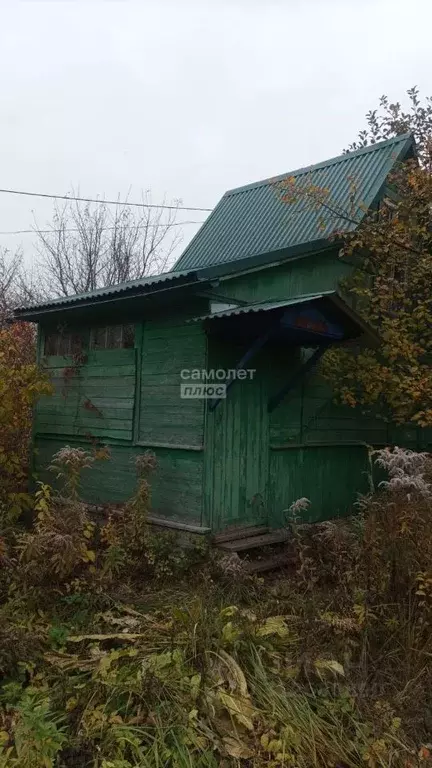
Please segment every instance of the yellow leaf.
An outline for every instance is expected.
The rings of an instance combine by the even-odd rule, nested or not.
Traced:
[[[247,683],[243,672],[239,665],[232,656],[223,650],[220,650],[219,655],[222,658],[231,674],[229,681],[231,688],[236,688],[242,697],[247,697],[248,695]]]
[[[275,739],[270,741],[268,745],[268,751],[275,754],[279,752],[283,749],[283,744],[281,740],[279,739]]]
[[[240,724],[245,726],[249,730],[253,730],[253,718],[255,714],[255,711],[251,704],[250,699],[245,697],[235,697],[222,690],[219,690],[218,697],[221,703],[233,718],[235,718]]]
[[[233,605],[225,607],[221,610],[220,615],[221,618],[228,618],[233,616],[237,614],[239,610],[237,606]]]
[[[222,632],[222,637],[224,642],[231,643],[235,641],[239,636],[240,633],[238,629],[234,627],[233,622],[228,622],[224,626]]]
[[[272,635],[276,635],[280,637],[285,637],[289,635],[289,630],[286,624],[284,616],[274,616],[266,619],[264,625],[260,627],[257,631],[258,636],[264,637]]]
[[[223,740],[224,747],[229,756],[238,759],[248,759],[254,757],[254,751],[247,745],[234,737],[226,736]]]
[[[325,677],[328,672],[336,676],[345,676],[344,668],[338,661],[331,659],[317,659],[314,663],[315,669],[318,674],[321,678]]]

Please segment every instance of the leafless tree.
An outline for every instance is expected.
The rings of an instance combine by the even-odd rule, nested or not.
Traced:
[[[15,307],[43,300],[44,294],[37,283],[37,275],[29,271],[25,271],[23,264],[23,253],[18,249],[14,254],[5,248],[0,250],[0,325],[11,319],[13,311]]]
[[[21,267],[22,261],[22,254],[19,252],[12,254],[6,249],[0,249],[0,313],[1,319],[7,317],[17,300],[16,293],[16,284]]]
[[[151,199],[148,192],[143,198],[142,206],[136,208],[121,204],[113,208],[103,203],[95,204],[67,201],[62,206],[56,203],[52,222],[46,230],[36,225],[38,257],[38,271],[45,296],[65,296],[144,277],[146,275],[163,272],[171,266],[172,254],[183,237],[176,221],[178,201],[174,202],[172,208],[150,207]]]

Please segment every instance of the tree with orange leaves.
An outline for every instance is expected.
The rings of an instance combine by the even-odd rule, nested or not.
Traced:
[[[414,423],[422,427],[432,427],[432,99],[428,98],[422,105],[415,87],[408,92],[411,102],[411,111],[404,112],[400,104],[390,104],[386,97],[381,98],[380,111],[374,110],[367,115],[368,129],[359,133],[359,142],[351,145],[350,150],[403,133],[413,132],[417,145],[417,158],[400,166],[389,180],[392,190],[392,198],[373,211],[365,211],[357,197],[354,181],[349,207],[343,210],[332,200],[330,191],[310,185],[297,189],[294,178],[283,181],[282,198],[287,202],[299,197],[321,212],[326,226],[330,217],[347,220],[353,225],[348,233],[334,233],[337,240],[342,242],[341,257],[354,265],[352,275],[340,287],[380,335],[382,343],[379,349],[331,349],[323,357],[322,372],[331,382],[338,398],[349,406],[377,407],[381,414],[398,423]]]
[[[0,505],[19,502],[20,494],[26,491],[29,466],[30,442],[33,406],[39,396],[51,393],[51,386],[47,377],[40,369],[36,362],[35,328],[29,323],[11,323],[0,328]]]

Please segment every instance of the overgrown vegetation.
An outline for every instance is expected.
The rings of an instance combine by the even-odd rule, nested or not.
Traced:
[[[432,571],[432,457],[400,449],[378,451],[370,456],[388,475],[381,487],[360,500],[360,512],[354,519],[311,526],[301,524],[306,499],[293,504],[288,514],[292,535],[285,571],[264,580],[248,577],[240,565],[209,554],[204,545],[181,547],[174,539],[152,534],[146,520],[151,500],[151,474],[157,470],[153,454],[142,454],[138,463],[137,491],[122,512],[115,510],[97,526],[79,496],[81,471],[110,456],[104,447],[90,452],[65,446],[54,458],[52,467],[59,489],[40,484],[36,493],[34,526],[27,530],[15,522],[3,537],[0,620],[0,767],[5,768],[137,768],[143,766],[259,766],[410,767],[431,765],[430,744],[432,692]]]
[[[421,102],[417,88],[408,90],[410,108],[405,112],[400,103],[391,104],[386,96],[381,98],[379,109],[367,113],[367,130],[359,132],[359,141],[351,146],[350,150],[402,134],[411,132],[416,138],[416,158],[399,163],[388,180],[387,197],[378,206],[367,211],[360,192],[361,179],[347,178],[349,202],[341,203],[331,190],[315,185],[307,177],[299,183],[292,176],[277,185],[286,204],[300,200],[319,213],[323,230],[333,229],[334,241],[341,246],[340,257],[354,268],[341,287],[346,296],[371,325],[377,329],[382,343],[377,349],[353,349],[332,348],[323,358],[322,371],[343,403],[373,410],[389,420],[403,424],[411,422],[420,427],[430,427],[432,423],[432,371],[431,367],[432,339],[430,316],[431,309],[432,241],[431,217],[432,203],[432,102],[430,97]]]
[[[32,408],[39,395],[51,393],[51,384],[36,364],[35,335],[33,327],[26,322],[0,326],[0,513],[0,521],[4,515],[10,520],[21,511],[22,506],[29,502],[26,493],[30,454],[30,436],[32,420]]]

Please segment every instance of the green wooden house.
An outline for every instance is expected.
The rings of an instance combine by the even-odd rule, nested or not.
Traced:
[[[367,482],[367,445],[381,445],[397,441],[397,430],[378,419],[367,418],[353,409],[335,405],[331,392],[315,371],[315,363],[330,344],[377,343],[373,334],[337,292],[339,283],[351,268],[339,258],[340,245],[330,236],[335,228],[334,220],[323,229],[321,214],[300,202],[282,202],[273,178],[226,192],[171,272],[17,310],[17,317],[39,323],[38,353],[52,374],[56,394],[40,400],[35,417],[36,468],[43,476],[53,454],[65,444],[87,446],[95,439],[111,446],[112,460],[100,463],[84,479],[84,495],[90,503],[120,502],[128,498],[135,488],[134,457],[150,448],[159,458],[153,488],[154,519],[188,530],[221,532],[229,526],[263,524],[276,528],[284,522],[284,512],[293,500],[306,495],[312,502],[308,518],[314,520],[345,514]],[[332,197],[343,205],[348,198],[353,176],[366,207],[376,206],[389,192],[386,179],[396,164],[414,155],[413,137],[403,136],[290,173],[301,184],[304,179],[331,190]],[[416,445],[417,433],[407,431],[404,441]]]

